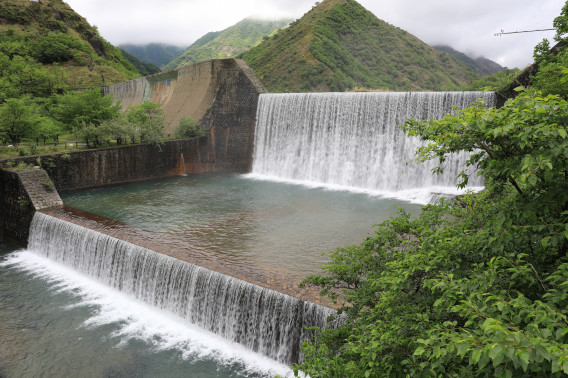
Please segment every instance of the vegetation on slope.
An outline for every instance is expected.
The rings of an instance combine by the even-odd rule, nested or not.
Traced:
[[[461,151],[474,151],[467,164],[477,168],[487,181],[484,193],[463,196],[454,202],[426,206],[417,218],[403,212],[379,226],[375,236],[367,238],[361,245],[341,248],[331,253],[331,261],[321,276],[311,276],[306,281],[322,287],[323,291],[333,297],[341,296],[350,303],[341,310],[346,314],[345,323],[337,329],[321,331],[314,341],[304,343],[305,361],[294,368],[315,377],[450,376],[496,376],[501,377],[566,376],[568,372],[568,167],[568,103],[565,90],[554,83],[568,82],[566,47],[555,57],[542,47],[536,53],[541,62],[540,73],[534,78],[537,84],[509,101],[501,108],[487,108],[478,104],[438,121],[408,121],[403,130],[429,143],[418,151],[419,160],[438,158],[442,167],[446,154]],[[555,23],[559,41],[568,33],[568,5],[567,1]],[[467,183],[468,175],[462,174],[462,183]]]
[[[113,103],[112,96],[103,96],[100,86],[124,81],[140,76],[134,66],[125,59],[120,51],[104,40],[93,27],[61,0],[36,2],[25,0],[5,0],[0,5],[0,141],[0,154],[13,156],[39,153],[48,140],[57,144],[61,135],[66,135],[84,141],[87,146],[99,146],[111,143],[144,142],[159,145],[164,138],[163,119],[157,104],[147,103],[140,107],[132,109],[124,116],[119,113],[120,106]],[[22,148],[21,143],[27,143],[27,149]]]
[[[136,69],[141,75],[146,76],[151,75],[155,73],[161,72],[161,68],[151,63],[144,62],[137,57],[129,53],[125,50],[121,48],[121,51],[125,59],[129,61]]]
[[[512,69],[504,69],[493,74],[492,75],[484,76],[474,81],[470,84],[462,88],[463,90],[470,91],[476,91],[491,90],[503,94],[513,81],[514,83],[515,77],[522,71],[516,67]]]
[[[449,46],[443,45],[436,46],[432,46],[437,50],[445,52],[455,57],[464,63],[473,70],[481,75],[492,75],[506,68],[493,61],[484,57],[472,58],[465,54],[456,50]]]
[[[272,92],[295,91],[341,91],[359,88],[394,90],[436,90],[455,89],[470,82],[479,76],[474,71],[450,55],[433,49],[412,35],[379,19],[353,0],[324,0],[298,20],[241,56],[256,73],[267,88]]]
[[[202,37],[189,47],[179,56],[164,67],[164,70],[172,69],[199,62],[211,59],[218,59],[235,57],[241,53],[250,49],[260,43],[264,37],[272,34],[277,30],[287,25],[290,20],[260,20],[247,18],[228,28],[222,31],[209,33]]]
[[[113,84],[139,76],[136,70],[122,55],[120,51],[101,37],[96,28],[89,25],[86,20],[73,11],[67,4],[60,0],[53,0],[38,2],[22,0],[4,0],[0,5],[0,29],[1,37],[0,58],[11,62],[23,60],[32,63],[39,63],[52,72],[58,71],[55,76],[59,86],[80,87],[88,87]]]
[[[171,62],[175,58],[181,54],[186,49],[183,47],[159,43],[151,43],[143,45],[128,44],[124,44],[117,46],[120,48],[135,56],[144,62],[150,63],[158,67],[162,67]]]

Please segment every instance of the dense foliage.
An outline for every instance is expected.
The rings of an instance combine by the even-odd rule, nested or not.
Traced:
[[[393,90],[432,90],[455,89],[470,82],[478,75],[451,55],[435,50],[407,32],[381,21],[354,0],[324,0],[298,20],[241,56],[256,73],[267,88],[272,92],[297,91],[343,91],[347,89],[362,88]]]
[[[194,138],[201,137],[207,135],[204,129],[200,128],[196,121],[190,116],[187,116],[180,119],[179,123],[175,131],[176,136],[180,138]]]
[[[110,140],[116,140],[117,144],[132,143],[138,142],[151,144],[159,149],[165,140],[164,128],[165,122],[164,112],[160,104],[147,101],[139,105],[130,107],[126,113],[119,113],[120,106],[112,104],[112,97],[99,95],[94,92],[90,92],[76,98],[79,107],[75,107],[76,121],[72,130],[77,137],[94,147],[110,144]],[[89,102],[89,97],[95,100]]]
[[[497,109],[478,104],[438,121],[408,121],[404,127],[406,132],[428,143],[417,152],[419,160],[438,158],[442,170],[447,154],[460,151],[470,151],[469,168],[476,167],[486,180],[486,191],[464,196],[452,202],[426,206],[420,215],[413,217],[401,210],[399,215],[378,226],[375,236],[368,238],[360,245],[341,248],[331,253],[331,262],[320,276],[311,276],[305,281],[322,287],[323,292],[343,302],[342,312],[346,315],[343,326],[320,332],[316,339],[304,345],[306,360],[295,368],[316,377],[343,376],[355,377],[402,376],[563,376],[568,374],[568,165],[568,102],[559,95],[529,89]],[[568,82],[568,70],[560,70],[561,75],[553,79],[559,82]],[[470,172],[462,172],[460,185],[466,185]],[[568,3],[560,17],[567,17]]]
[[[120,104],[115,104],[111,95],[103,96],[102,91],[94,89],[82,92],[69,92],[46,99],[33,98],[26,96],[6,100],[4,104],[0,105],[0,141],[4,144],[9,143],[16,146],[25,139],[34,140],[37,146],[41,141],[45,144],[49,138],[56,143],[60,135],[65,134],[71,135],[83,142],[88,146],[97,147],[110,144],[113,139],[117,144],[142,142],[160,146],[165,139],[163,110],[158,103],[145,102],[138,106],[131,107],[126,113],[120,113]]]
[[[502,94],[506,92],[507,88],[513,83],[517,75],[521,72],[517,67],[513,69],[505,69],[497,72],[491,75],[482,77],[482,78],[475,80],[470,84],[462,88],[467,91],[482,91],[488,89]]]
[[[277,30],[287,25],[290,20],[260,20],[247,18],[224,30],[217,32],[208,33],[190,46],[180,55],[164,66],[164,70],[173,69],[207,60],[214,59],[230,58],[242,53],[259,44],[263,38],[272,34]]]
[[[86,20],[77,14],[62,0],[55,0],[36,2],[32,1],[4,0],[0,5],[0,58],[12,60],[21,57],[31,63],[42,63],[46,68],[53,67],[61,68],[57,76],[58,86],[87,87],[95,85],[107,85],[137,77],[136,69],[123,57],[120,51],[100,36],[96,28],[88,24]]]
[[[101,86],[123,81],[139,76],[134,67],[122,57],[121,52],[102,38],[95,27],[90,26],[86,21],[61,0],[54,0],[38,2],[11,0],[5,0],[0,5],[0,144],[17,146],[24,141],[36,144],[30,147],[30,154],[35,152],[39,144],[52,140],[56,144],[60,136],[65,134],[83,141],[89,146],[100,146],[116,139],[119,143],[147,140],[157,144],[164,138],[160,126],[150,127],[148,132],[140,121],[138,133],[128,131],[128,138],[124,138],[125,129],[132,128],[132,123],[119,123],[119,119],[124,118],[119,112],[120,106],[113,103],[112,96],[102,96]],[[28,153],[20,147],[19,154]]]
[[[486,109],[478,105],[440,121],[421,123],[413,121],[406,124],[406,130],[432,142],[420,151],[422,158],[443,157],[448,153],[462,150],[477,151],[470,160],[488,180],[486,193],[466,196],[454,204],[427,206],[415,220],[405,213],[379,226],[376,236],[366,239],[362,245],[339,249],[331,254],[332,264],[325,268],[327,275],[310,277],[307,281],[320,285],[332,294],[334,288],[343,288],[344,300],[348,301],[346,324],[338,329],[323,332],[317,342],[306,346],[307,360],[300,368],[315,376],[345,376],[422,374],[481,375],[493,373],[514,376],[568,372],[567,296],[564,288],[568,280],[568,263],[566,256],[568,245],[568,103],[558,97],[525,94],[510,102],[503,109]]]

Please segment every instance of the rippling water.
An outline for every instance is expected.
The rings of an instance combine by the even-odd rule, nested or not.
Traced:
[[[254,180],[238,175],[225,175],[203,174],[121,185],[62,194],[63,202],[69,206],[155,232],[167,234],[174,240],[183,240],[200,248],[204,248],[222,255],[232,255],[246,258],[252,261],[305,274],[318,272],[320,266],[327,263],[327,257],[323,254],[338,247],[360,243],[364,238],[374,233],[373,225],[381,222],[392,216],[397,206],[412,211],[418,211],[421,206],[407,202],[370,196],[366,194],[327,190],[275,182]]]
[[[242,377],[260,377],[291,374],[287,367],[249,351],[236,344],[192,326],[169,314],[156,310],[30,251],[16,250],[15,246],[0,241],[0,377]]]
[[[0,377],[63,376],[100,377],[259,377],[291,374],[288,367],[246,350],[240,346],[185,323],[170,314],[161,312],[121,294],[35,253],[2,242],[0,251]],[[302,273],[316,272],[328,259],[321,254],[337,247],[361,242],[364,237],[373,233],[373,225],[391,216],[398,205],[412,211],[419,211],[417,205],[360,194],[311,188],[287,184],[252,180],[238,175],[196,175],[68,193],[62,196],[67,205],[144,229],[172,240],[188,242],[220,256],[234,255],[257,263]]]

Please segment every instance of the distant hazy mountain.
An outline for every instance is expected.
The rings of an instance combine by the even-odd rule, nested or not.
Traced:
[[[506,68],[491,60],[483,57],[473,58],[446,45],[439,45],[437,46],[432,46],[437,50],[445,52],[455,57],[466,64],[475,71],[482,75],[491,75],[502,70]]]
[[[470,83],[480,75],[452,55],[436,50],[409,33],[379,19],[354,0],[325,0],[315,6],[301,18],[242,55],[242,57],[255,72],[270,92],[297,91],[343,91],[358,88],[392,90],[442,90],[455,89]]]
[[[157,66],[151,63],[144,62],[137,57],[129,53],[123,49],[119,49],[122,53],[123,57],[131,63],[141,75],[146,76],[151,75],[157,73],[161,71],[160,67]]]
[[[169,63],[184,51],[186,47],[182,47],[159,43],[151,43],[149,44],[140,45],[132,44],[124,44],[117,46],[120,48],[137,57],[144,62],[151,63],[159,67],[161,67]]]
[[[208,33],[199,39],[188,48],[179,56],[164,67],[164,70],[172,69],[210,59],[225,58],[229,58],[234,57],[242,53],[259,44],[263,38],[274,33],[277,30],[287,25],[291,20],[284,20],[270,21],[247,18],[228,28],[221,31]]]

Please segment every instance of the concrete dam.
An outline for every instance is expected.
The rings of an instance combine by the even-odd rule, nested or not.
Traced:
[[[297,288],[302,276],[283,268],[254,263],[240,256],[219,255],[206,248],[199,249],[184,239],[191,226],[170,232],[160,232],[64,206],[58,193],[125,183],[206,173],[246,173],[253,180],[273,180],[339,191],[354,191],[360,194],[398,198],[408,202],[426,203],[434,185],[439,192],[451,194],[456,181],[451,176],[461,169],[465,156],[452,160],[448,175],[433,181],[428,169],[407,163],[416,147],[397,127],[408,117],[423,119],[439,118],[452,111],[453,106],[464,108],[481,97],[489,106],[495,102],[494,95],[477,92],[423,93],[278,94],[269,95],[249,67],[242,60],[226,59],[209,61],[103,88],[125,108],[148,101],[161,104],[165,113],[167,132],[172,133],[181,118],[191,115],[208,134],[201,139],[167,141],[160,151],[146,145],[129,145],[101,150],[79,151],[47,156],[11,159],[40,165],[39,169],[20,171],[0,168],[0,236],[27,242],[28,250],[9,260],[33,273],[38,260],[61,264],[110,288],[228,341],[285,366],[302,360],[301,341],[312,336],[305,327],[326,327],[326,318],[334,312],[313,288]],[[239,198],[231,205],[242,211],[222,224],[245,223],[253,216],[294,216],[291,207],[295,199],[289,199],[281,208],[273,210],[253,204],[253,209],[244,209],[244,202],[261,191]],[[179,201],[199,201],[189,196],[177,196],[172,211],[180,212]],[[308,199],[301,204],[316,213],[315,200]],[[291,259],[303,262],[302,252]],[[154,186],[156,197],[165,191]],[[211,201],[216,207],[221,200],[215,196]],[[52,182],[56,190],[50,190],[46,182]],[[234,186],[219,191],[237,191]],[[350,202],[348,212],[357,212]],[[475,185],[482,185],[482,178],[478,178]]]
[[[127,110],[130,106],[139,105],[145,101],[150,101],[161,104],[164,110],[166,132],[172,135],[180,119],[189,115],[208,132],[207,145],[200,148],[199,155],[199,164],[190,164],[188,173],[220,171],[246,173],[250,168],[253,148],[255,121],[258,100],[258,96],[265,91],[261,83],[244,61],[236,59],[224,59],[207,61],[103,88],[105,93],[113,95],[115,100],[121,103],[123,110]]]

